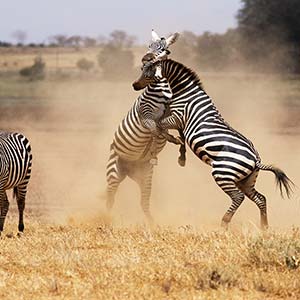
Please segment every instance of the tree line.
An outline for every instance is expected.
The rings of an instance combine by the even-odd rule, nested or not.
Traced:
[[[182,61],[189,66],[203,70],[224,71],[241,69],[256,72],[271,72],[300,73],[300,0],[241,0],[242,5],[236,16],[237,20],[237,27],[229,30],[223,34],[219,34],[208,32],[198,35],[189,31],[182,32],[179,40],[172,49],[172,57]],[[108,76],[122,75],[133,68],[134,61],[133,48],[136,44],[136,38],[121,30],[117,30],[112,32],[108,38],[102,36],[97,39],[88,37],[57,35],[50,38],[48,46],[53,47],[74,47],[78,49],[82,47],[93,47],[102,46],[97,59],[100,67],[105,71]],[[80,68],[92,69],[91,63],[84,59],[76,65]],[[24,34],[18,31],[15,35],[19,45],[25,42]],[[0,42],[0,46],[8,46],[5,42]]]
[[[191,32],[183,32],[181,38],[177,43],[174,53],[179,57],[191,65],[195,65],[202,69],[223,70],[245,68],[250,71],[271,72],[300,73],[300,0],[288,0],[284,1],[276,0],[242,0],[242,6],[236,17],[239,25],[234,29],[229,29],[225,34],[217,34],[206,32],[198,36]]]

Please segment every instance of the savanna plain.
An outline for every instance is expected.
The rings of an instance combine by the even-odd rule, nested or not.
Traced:
[[[17,208],[10,195],[10,209],[0,241],[0,299],[300,299],[300,194],[299,190],[300,118],[300,79],[294,76],[286,76],[237,73],[220,74],[197,71],[207,91],[226,120],[235,128],[252,140],[265,163],[271,163],[283,169],[296,185],[291,199],[282,199],[272,173],[260,172],[256,188],[267,197],[270,228],[265,232],[260,232],[258,208],[246,199],[233,219],[228,232],[220,229],[220,219],[230,204],[229,198],[215,185],[208,167],[197,159],[191,151],[187,150],[187,165],[183,168],[177,165],[178,147],[168,144],[159,157],[159,162],[154,172],[151,208],[158,226],[152,230],[146,227],[139,203],[139,189],[132,181],[125,180],[118,192],[112,218],[105,215],[105,167],[114,131],[139,94],[131,89],[131,84],[139,75],[119,81],[105,81],[97,74],[88,74],[73,71],[71,76],[53,72],[42,81],[30,82],[20,78],[17,73],[6,70],[0,73],[1,130],[20,131],[30,139],[33,151],[33,171],[28,193],[25,212],[25,231],[21,237],[17,237]],[[25,60],[27,56],[16,54],[7,60]],[[65,62],[72,57],[65,54]]]

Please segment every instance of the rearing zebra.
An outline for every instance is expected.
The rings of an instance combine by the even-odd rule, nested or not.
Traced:
[[[113,206],[116,192],[120,183],[128,176],[138,183],[141,191],[141,205],[146,217],[150,224],[152,223],[152,217],[149,208],[149,202],[151,191],[153,168],[157,154],[161,152],[166,143],[167,139],[178,144],[182,142],[165,132],[159,132],[156,125],[160,119],[167,113],[166,106],[171,96],[170,88],[167,80],[161,80],[154,85],[149,85],[140,97],[136,100],[126,116],[120,124],[114,136],[113,142],[110,147],[110,154],[107,166],[107,208],[109,212]],[[181,144],[180,149],[181,156],[179,158],[180,165],[184,165],[185,159],[185,146]]]
[[[157,56],[152,53],[147,53],[142,60],[143,65],[141,77],[133,83],[134,90],[138,90],[142,89],[150,84],[153,85],[159,78],[167,80],[173,93],[169,105],[171,115],[163,119],[159,122],[160,126],[163,130],[168,129],[178,129],[183,131],[184,137],[189,146],[196,156],[204,162],[212,167],[212,174],[217,184],[231,199],[232,203],[222,219],[222,225],[226,227],[234,214],[244,199],[245,195],[257,205],[260,211],[262,228],[268,227],[266,198],[254,188],[259,170],[267,170],[274,173],[282,194],[282,186],[285,188],[288,198],[291,192],[291,182],[284,172],[275,167],[263,165],[260,158],[251,141],[235,130],[224,120],[216,108],[211,99],[204,90],[201,82],[197,75],[191,70],[178,62],[169,59],[163,60],[157,60]]]
[[[18,230],[22,233],[24,229],[23,216],[27,187],[31,174],[32,159],[31,148],[29,141],[25,136],[19,133],[14,133],[0,132],[0,206],[1,210],[0,223],[0,234],[3,230],[5,219],[9,208],[9,204],[6,192],[6,190],[13,188],[13,193],[16,198],[19,212],[19,219]]]

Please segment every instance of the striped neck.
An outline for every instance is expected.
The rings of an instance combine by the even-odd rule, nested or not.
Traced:
[[[168,59],[161,62],[162,70],[162,75],[166,78],[170,85],[173,94],[173,98],[181,95],[191,91],[191,87],[197,93],[201,92],[205,92],[202,84],[197,74],[193,71],[187,67],[180,63],[172,60]]]

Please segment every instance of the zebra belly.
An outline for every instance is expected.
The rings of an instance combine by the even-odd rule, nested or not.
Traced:
[[[138,143],[134,143],[127,141],[122,141],[122,142],[116,138],[115,138],[113,143],[114,145],[114,149],[118,156],[124,160],[131,161],[146,161],[151,160],[152,156],[150,152],[150,147],[152,143],[152,138],[151,134],[148,135],[143,137],[139,137],[139,139]],[[156,155],[161,152],[164,147],[166,143],[166,139],[162,137],[158,137],[157,140],[156,152],[155,155]]]

